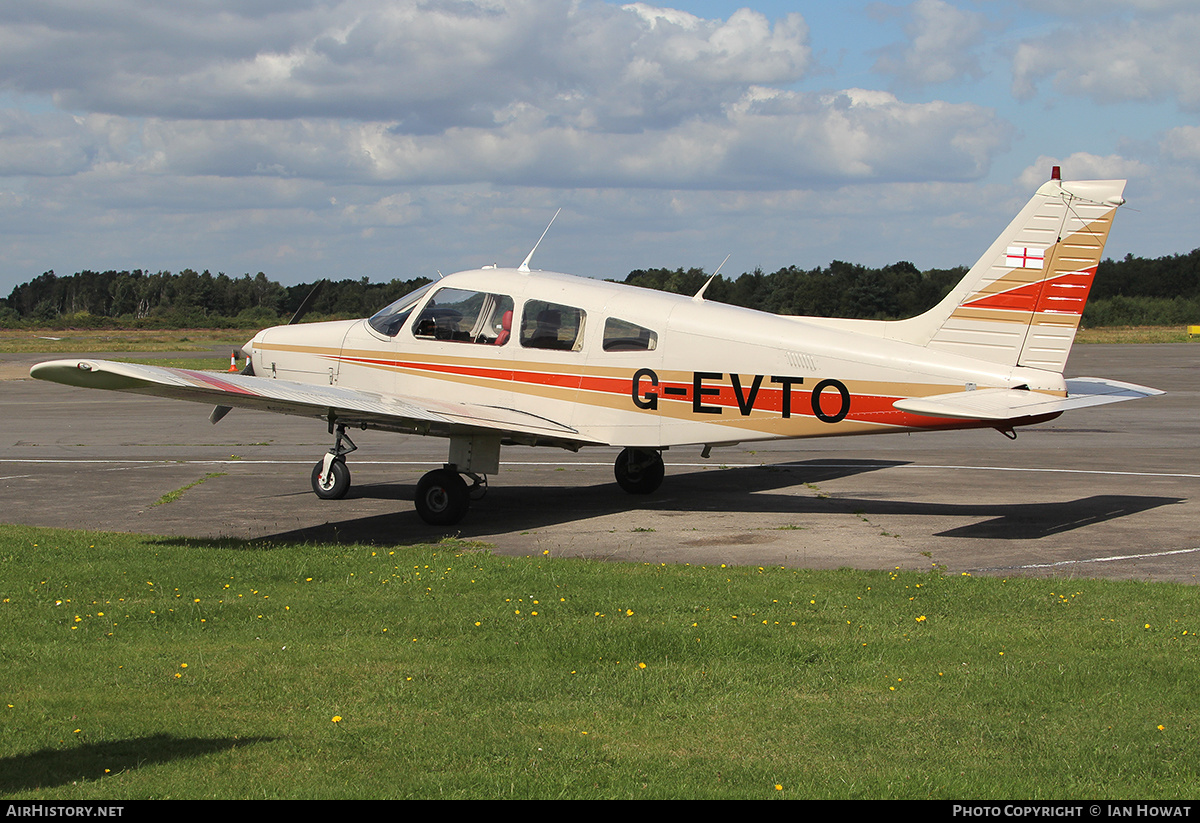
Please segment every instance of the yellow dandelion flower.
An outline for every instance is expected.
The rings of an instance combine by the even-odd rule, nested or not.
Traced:
[[[340,715],[335,715],[331,718],[331,722],[336,723],[337,723],[341,722],[342,718]]]

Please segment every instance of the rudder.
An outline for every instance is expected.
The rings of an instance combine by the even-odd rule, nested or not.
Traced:
[[[928,347],[988,361],[1063,372],[1116,210],[1123,202],[1124,180],[1063,182],[1056,177],[1042,187],[958,285],[936,308],[902,324],[924,329]]]

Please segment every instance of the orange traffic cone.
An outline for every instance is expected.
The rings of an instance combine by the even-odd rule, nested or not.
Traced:
[[[230,366],[228,370],[229,373],[235,373],[239,371],[236,362],[236,351],[231,353],[231,361]]]

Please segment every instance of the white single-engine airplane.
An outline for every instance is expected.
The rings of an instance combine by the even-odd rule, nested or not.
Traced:
[[[1052,420],[1066,410],[1159,394],[1155,389],[1096,378],[1064,379],[1062,372],[1126,181],[1063,182],[1057,170],[947,297],[926,313],[900,322],[779,316],[707,301],[702,290],[692,298],[528,268],[531,255],[517,269],[492,267],[452,274],[407,295],[367,319],[280,326],[261,331],[243,348],[249,362],[240,375],[80,359],[47,362],[32,367],[31,376],[65,384],[218,404],[209,418],[215,423],[233,406],[326,420],[335,443],[312,471],[312,487],[319,498],[343,498],[351,482],[344,456],[356,448],[345,432],[350,427],[449,437],[449,460],[419,480],[415,503],[419,515],[430,524],[451,525],[466,515],[473,493],[486,490],[486,476],[499,470],[501,445],[624,447],[615,461],[616,480],[628,493],[649,494],[664,477],[663,450],[683,446],[713,447],[745,441],[991,427],[1013,438],[1015,427]]]

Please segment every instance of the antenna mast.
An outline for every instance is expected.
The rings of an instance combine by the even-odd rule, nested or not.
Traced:
[[[519,267],[518,270],[526,273],[530,272],[529,264],[538,247],[548,232],[554,221],[562,210],[559,208],[554,215],[539,239],[525,259]]]

